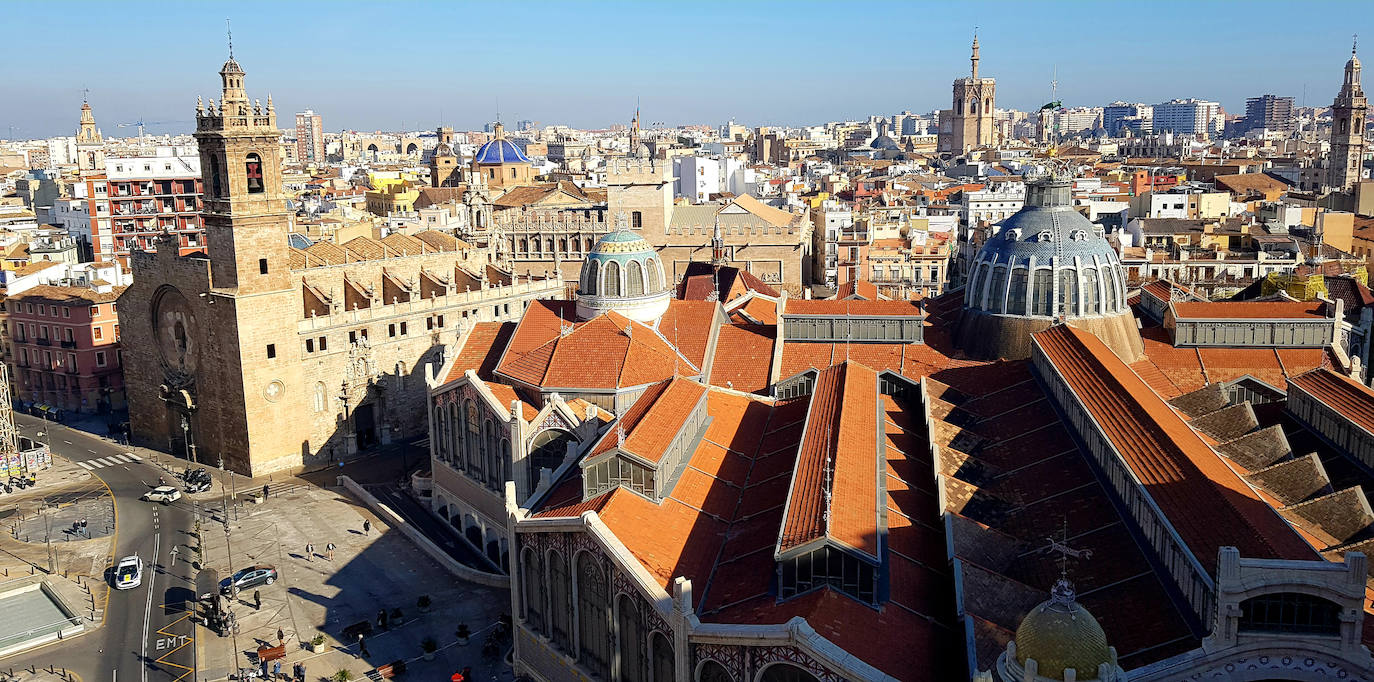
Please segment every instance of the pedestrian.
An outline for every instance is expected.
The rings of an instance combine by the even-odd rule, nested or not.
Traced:
[[[314,551],[314,547],[313,543],[307,543],[305,550],[307,560],[313,562]]]
[[[279,643],[279,646],[284,644],[284,631],[279,627],[277,631],[277,635]]]
[[[371,526],[370,521],[371,520],[365,519],[362,526],[365,537],[370,534],[370,530]]]
[[[280,660],[278,660],[274,663],[273,670],[273,679],[280,679],[281,675],[281,669],[282,665]]]
[[[88,523],[87,519],[83,517],[80,521],[82,531],[89,539]]]
[[[300,671],[298,677],[298,682],[306,682],[307,676],[307,672],[305,664],[301,662],[300,667]]]
[[[262,601],[261,598],[260,591],[255,589],[253,593],[253,598],[254,602],[255,610],[260,610]]]
[[[334,552],[337,546],[331,542],[327,543],[326,550],[326,557],[331,563],[334,559]]]
[[[263,485],[262,494],[263,498],[266,499],[269,493],[269,487],[268,483]]]
[[[370,656],[370,653],[368,652],[366,647],[364,635],[360,632],[357,637],[359,649],[359,656]]]
[[[377,623],[380,629],[384,630],[388,629],[387,613],[385,609],[380,609],[377,618]]]

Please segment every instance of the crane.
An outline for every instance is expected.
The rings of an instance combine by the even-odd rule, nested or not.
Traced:
[[[132,122],[116,124],[118,128],[137,127],[139,136],[139,153],[143,155],[144,145],[144,130],[145,126],[165,125],[186,123],[189,121],[160,121],[146,122],[140,118],[139,120]]]

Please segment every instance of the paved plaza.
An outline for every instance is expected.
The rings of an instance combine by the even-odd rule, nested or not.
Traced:
[[[483,657],[483,642],[510,607],[507,591],[468,583],[449,573],[406,538],[341,491],[307,483],[277,482],[263,504],[246,503],[231,511],[227,540],[221,523],[205,518],[200,521],[204,564],[223,577],[248,566],[264,564],[276,567],[281,578],[272,585],[243,590],[232,608],[239,625],[237,636],[220,637],[202,626],[197,628],[197,680],[222,680],[241,667],[253,665],[257,647],[277,644],[278,629],[284,635],[287,654],[281,665],[286,674],[297,661],[305,663],[309,680],[319,680],[345,668],[357,679],[378,666],[405,660],[409,679],[446,679],[467,665],[473,669],[473,680],[509,680],[513,676],[503,660],[510,647],[506,637],[496,655]],[[422,641],[432,637],[437,648],[432,661],[423,660]],[[354,633],[363,622],[371,628],[361,653]],[[472,633],[467,645],[457,644],[456,628],[465,623]],[[326,640],[320,653],[311,652],[305,645],[318,634]],[[180,561],[192,556],[193,538],[178,548]],[[430,597],[430,607],[423,611],[416,605],[421,595]],[[379,611],[387,611],[387,627],[378,626]],[[255,608],[253,592],[261,593],[261,608]],[[336,545],[332,562],[327,556],[330,542]],[[313,556],[305,552],[307,543],[314,543]],[[363,533],[364,520],[370,523],[370,532]]]

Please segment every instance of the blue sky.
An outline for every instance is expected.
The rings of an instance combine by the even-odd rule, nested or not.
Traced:
[[[8,29],[0,43],[0,136],[42,137],[74,131],[84,86],[105,134],[137,134],[114,124],[139,120],[172,122],[148,127],[151,132],[189,131],[196,95],[218,96],[218,70],[226,55],[224,19],[233,20],[235,54],[245,70],[250,97],[274,97],[281,118],[308,107],[322,114],[326,130],[422,129],[445,124],[474,130],[500,113],[504,121],[527,119],[591,128],[628,120],[639,97],[645,123],[691,123],[804,124],[949,106],[950,80],[967,73],[970,38],[977,25],[982,46],[982,75],[998,78],[998,106],[1031,109],[1050,100],[1050,81],[1057,65],[1060,99],[1067,105],[1099,105],[1117,99],[1154,103],[1178,96],[1218,99],[1228,111],[1242,110],[1245,97],[1271,92],[1326,105],[1337,92],[1354,31],[1374,37],[1374,12],[1359,2],[1211,2],[1172,0],[1154,3],[1080,2],[690,2],[318,2],[20,2],[1,7]]]

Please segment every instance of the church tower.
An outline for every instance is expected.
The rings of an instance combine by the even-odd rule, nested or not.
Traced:
[[[88,102],[84,98],[81,110],[79,128],[76,135],[77,160],[79,171],[83,174],[104,171],[105,148],[102,135],[96,125],[92,110]]]
[[[954,80],[952,107],[948,112],[951,121],[948,129],[942,121],[939,151],[960,154],[972,148],[994,144],[995,78],[981,78],[979,74],[980,48],[976,34],[972,42],[971,64],[971,76]]]
[[[1367,101],[1362,90],[1360,79],[1361,64],[1356,55],[1356,47],[1352,44],[1352,54],[1345,66],[1343,85],[1332,106],[1332,128],[1330,153],[1328,161],[1328,185],[1338,190],[1348,190],[1361,179],[1365,144],[1364,130]]]
[[[204,220],[214,288],[240,294],[252,294],[289,289],[287,225],[288,219],[280,172],[280,135],[271,96],[265,108],[258,102],[250,102],[244,89],[244,72],[231,55],[221,68],[222,98],[218,104],[211,98],[208,109],[197,102],[195,138],[199,146],[204,184]]]

